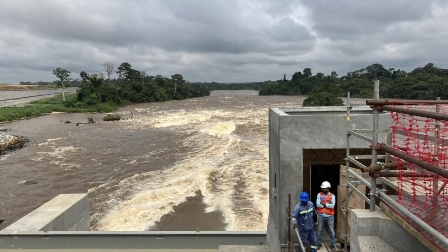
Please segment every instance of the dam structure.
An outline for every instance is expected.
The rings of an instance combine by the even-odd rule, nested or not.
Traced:
[[[299,195],[303,191],[309,192],[313,201],[320,190],[319,186],[324,180],[330,182],[332,186],[330,191],[337,196],[336,222],[335,226],[339,251],[443,251],[445,244],[440,241],[441,233],[428,228],[429,235],[422,235],[423,231],[419,223],[410,225],[409,223],[417,220],[406,218],[399,214],[401,209],[387,198],[385,190],[399,190],[393,180],[375,177],[376,171],[368,174],[360,171],[378,163],[383,168],[392,156],[387,155],[386,147],[375,147],[376,142],[390,143],[390,128],[393,123],[390,115],[387,111],[377,110],[367,106],[352,106],[348,100],[347,107],[309,107],[269,108],[269,213],[266,231],[242,232],[216,231],[146,231],[138,232],[116,231],[90,231],[89,201],[87,194],[66,194],[58,196],[4,229],[0,231],[0,250],[5,251],[19,249],[23,251],[56,249],[64,251],[92,251],[104,249],[110,251],[218,251],[226,252],[235,251],[257,252],[266,251],[299,251],[298,238],[290,224],[290,215]],[[324,245],[319,251],[328,251],[328,237],[324,237]],[[359,170],[354,171],[349,167],[360,166]],[[440,186],[439,191],[446,190]]]

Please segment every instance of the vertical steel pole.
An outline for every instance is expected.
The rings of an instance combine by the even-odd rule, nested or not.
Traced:
[[[434,156],[436,159],[439,153],[440,139],[439,141],[440,135],[440,131],[439,133],[440,127],[440,123],[436,120],[435,120],[434,145]],[[434,206],[438,204],[437,196],[438,190],[438,179],[435,177],[434,176],[433,183],[432,202]],[[436,104],[436,112],[439,113],[440,111],[440,104]],[[437,96],[436,100],[440,100],[442,98],[438,97]]]
[[[392,146],[392,134],[391,129],[390,127],[387,133],[386,142],[388,146]],[[390,153],[385,153],[385,164],[387,164],[391,163],[391,157]]]
[[[287,222],[288,227],[287,231],[288,239],[288,252],[290,251],[291,245],[291,237],[290,233],[291,223],[291,211],[290,213],[291,205],[291,194],[288,194],[288,213]],[[300,240],[300,237],[299,238]]]
[[[371,181],[370,202],[370,211],[375,211],[376,197],[377,190],[376,185],[376,178],[373,176],[371,176]],[[373,145],[379,144],[378,143],[378,122],[379,112],[376,108],[373,111],[373,134],[372,139]],[[379,80],[375,79],[374,84],[374,100],[379,100]],[[375,165],[377,162],[377,150],[374,148],[372,148],[372,161],[371,165]]]
[[[346,185],[345,210],[345,220],[344,218],[345,224],[345,229],[344,246],[344,250],[347,251],[347,247],[348,243],[347,239],[348,235],[348,218],[349,210],[348,212],[349,202],[349,174],[348,170],[349,168],[350,162],[348,158],[350,154],[350,147],[349,143],[350,139],[350,135],[349,131],[351,130],[350,117],[351,106],[350,101],[350,92],[347,92],[347,119],[346,117],[347,123],[347,128],[346,149]]]

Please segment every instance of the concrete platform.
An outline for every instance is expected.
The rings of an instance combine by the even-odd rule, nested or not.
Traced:
[[[375,236],[359,236],[358,239],[360,245],[360,249],[359,252],[393,252],[398,251],[387,244],[381,239],[379,237]]]
[[[352,251],[411,251],[427,252],[431,251],[423,244],[406,230],[403,228],[387,215],[383,211],[379,210],[372,212],[368,209],[350,209],[351,227],[350,245]],[[364,237],[359,240],[358,237]],[[379,242],[375,245],[375,241]],[[369,250],[369,245],[371,249]]]
[[[23,231],[27,232],[36,231],[90,231],[90,221],[89,200],[87,194],[60,194],[48,202],[4,229],[0,232],[12,233],[10,232],[19,232]]]

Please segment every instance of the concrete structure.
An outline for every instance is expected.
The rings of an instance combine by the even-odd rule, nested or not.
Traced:
[[[318,107],[306,108],[300,107],[298,108],[270,108],[269,113],[269,183],[270,187],[269,212],[267,232],[268,242],[273,252],[281,251],[281,245],[288,241],[287,233],[288,223],[288,215],[286,210],[288,206],[288,194],[291,194],[291,210],[297,202],[297,197],[304,188],[304,174],[303,163],[304,157],[303,153],[304,149],[345,149],[347,140],[347,107]],[[352,107],[350,121],[353,129],[372,129],[372,110],[365,106]],[[380,114],[380,129],[387,129],[391,123],[389,114]],[[352,139],[350,143],[351,148],[368,148],[368,143],[359,139]],[[386,141],[386,134],[382,134],[378,141]],[[311,199],[315,202],[315,195],[311,195]],[[340,164],[345,165],[345,162]]]
[[[372,212],[370,210],[360,209],[352,209],[350,214],[352,226],[351,231],[351,238],[350,242],[351,246],[351,251],[367,252],[368,251],[384,252],[401,251],[412,251],[427,252],[431,251],[418,240],[383,212],[379,210]]]
[[[2,230],[2,232],[41,231],[90,231],[90,219],[89,200],[87,194],[60,194],[51,200],[14,223]]]

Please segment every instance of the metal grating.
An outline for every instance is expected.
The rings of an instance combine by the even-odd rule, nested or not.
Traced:
[[[312,191],[311,190],[311,165],[309,164],[304,164],[303,167],[303,189],[308,192]]]
[[[311,165],[346,165],[345,157],[346,159],[346,149],[303,149],[303,188],[307,191],[311,191]],[[355,148],[350,150],[350,155],[371,155],[371,149],[365,148],[361,149]],[[364,160],[357,160],[367,166],[370,165],[371,161],[369,158]],[[378,152],[379,155],[384,155],[384,152]]]

